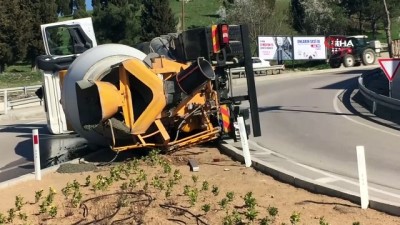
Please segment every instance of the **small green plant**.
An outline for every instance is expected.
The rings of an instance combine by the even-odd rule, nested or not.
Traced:
[[[213,185],[212,188],[212,193],[215,195],[213,196],[218,196],[219,192],[219,188],[217,186]]]
[[[131,190],[132,190],[137,187],[137,183],[136,179],[130,179],[129,184],[130,185],[128,185]]]
[[[55,188],[54,190],[51,186],[49,189],[49,192],[47,196],[46,195],[46,200],[49,204],[49,206],[52,202],[53,204],[54,198],[54,197],[56,194]]]
[[[26,214],[26,213],[19,212],[18,217],[19,219],[23,221],[27,221],[27,217],[28,217]],[[1,222],[0,220],[0,224],[3,224]]]
[[[71,187],[71,185],[68,181],[65,187],[61,189],[62,194],[64,195],[67,200],[69,196],[72,192]]]
[[[234,192],[228,192],[226,193],[226,197],[230,203],[231,202],[233,201],[235,196]]]
[[[184,188],[183,193],[186,197],[187,196],[189,195],[190,187],[189,185],[185,185]]]
[[[145,161],[151,166],[155,166],[161,162],[161,158],[159,154],[160,150],[154,149],[150,151],[148,156],[147,156]]]
[[[294,225],[300,222],[300,213],[298,212],[293,212],[291,216],[290,217],[290,221],[292,225]]]
[[[5,215],[1,213],[0,214],[0,224],[5,224],[7,221],[7,219]]]
[[[278,215],[278,209],[275,207],[268,206],[267,210],[269,215],[274,218]]]
[[[197,201],[198,197],[198,189],[196,188],[194,188],[190,190],[188,194],[191,206],[194,206]]]
[[[194,175],[192,175],[192,179],[194,183],[195,184],[196,184],[198,180],[198,176]]]
[[[245,207],[249,208],[253,208],[255,207],[257,203],[256,204],[256,200],[253,196],[253,193],[252,192],[248,192],[244,197]]]
[[[218,203],[221,208],[221,209],[225,209],[227,207],[228,203],[229,202],[227,198],[224,198],[219,202]]]
[[[167,174],[170,174],[172,171],[172,169],[169,163],[165,162],[162,163],[163,168],[163,172]]]
[[[57,216],[58,210],[57,206],[51,206],[49,210],[49,216],[53,218],[55,218]]]
[[[209,190],[209,183],[207,181],[203,181],[202,185],[202,189],[200,190],[205,191]]]
[[[319,220],[319,224],[322,225],[329,225],[328,221],[327,223],[324,217],[321,217]]]
[[[173,174],[174,180],[176,183],[182,179],[182,176],[179,170],[177,168],[174,172],[174,176]]]
[[[251,207],[245,212],[245,216],[248,220],[253,221],[256,219],[259,212],[254,208],[256,207]]]
[[[39,202],[43,194],[43,188],[42,190],[36,191],[35,194],[35,204]]]
[[[82,201],[82,193],[78,190],[79,191],[75,191],[71,200],[72,205],[77,208],[78,207],[79,207]]]
[[[211,208],[210,204],[205,204],[200,208],[206,213],[208,213],[209,212]]]
[[[260,225],[268,225],[272,222],[270,218],[269,219],[267,215],[266,217],[261,219],[260,221]]]
[[[143,169],[141,169],[140,168],[139,173],[137,177],[137,181],[139,182],[148,180],[147,179],[147,175]]]
[[[164,188],[164,184],[162,180],[157,176],[156,176],[154,177],[153,177],[151,185],[157,189],[162,190],[164,190],[165,186]]]
[[[15,207],[17,211],[20,211],[25,203],[23,201],[23,197],[19,195],[17,197],[16,195],[15,203]]]
[[[229,214],[227,210],[226,215],[223,219],[223,225],[233,225],[242,224],[242,220],[240,214],[240,212],[239,214],[236,210],[231,213],[233,214]]]
[[[361,223],[357,221],[358,222],[353,222],[352,225],[361,225]]]
[[[85,185],[86,187],[90,186],[91,182],[91,177],[92,176],[88,175],[85,180]]]
[[[7,211],[8,213],[7,222],[9,223],[13,223],[14,220],[16,216],[15,214],[15,210],[16,209],[12,208]]]

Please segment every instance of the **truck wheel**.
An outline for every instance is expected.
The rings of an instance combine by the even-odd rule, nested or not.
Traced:
[[[375,63],[376,59],[375,52],[371,49],[365,49],[362,54],[362,63],[365,65],[371,65]]]
[[[344,66],[347,67],[353,67],[355,63],[355,61],[354,56],[350,54],[346,54],[343,59]]]
[[[333,68],[339,68],[341,65],[341,61],[337,59],[330,59],[329,62],[330,67]]]

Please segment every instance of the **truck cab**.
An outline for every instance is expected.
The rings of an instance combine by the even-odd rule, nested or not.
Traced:
[[[69,127],[65,117],[64,111],[60,102],[62,82],[68,68],[79,55],[91,48],[97,46],[97,44],[91,18],[80,19],[41,25],[41,30],[45,51],[46,54],[36,58],[36,64],[43,74],[43,86],[41,91],[44,99],[47,122],[47,126],[50,133],[55,134],[72,133],[72,129]]]

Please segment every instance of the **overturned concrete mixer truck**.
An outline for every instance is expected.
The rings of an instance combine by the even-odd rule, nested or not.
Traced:
[[[168,34],[140,44],[136,48],[119,44],[111,44],[97,45],[91,18],[86,18],[43,25],[41,26],[46,55],[37,57],[37,66],[43,73],[43,95],[47,120],[47,127],[53,135],[76,132],[93,144],[101,146],[109,146],[116,152],[139,148],[155,148],[165,151],[176,150],[193,145],[223,138],[235,138],[235,124],[239,115],[252,119],[253,136],[261,136],[255,86],[247,26],[222,24],[209,27],[192,29],[179,33]],[[244,65],[247,76],[247,95],[232,96],[232,81],[227,69]],[[249,101],[249,108],[238,107],[243,101]],[[246,124],[249,133],[250,125]]]

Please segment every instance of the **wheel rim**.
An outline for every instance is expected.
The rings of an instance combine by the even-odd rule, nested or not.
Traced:
[[[354,62],[352,58],[348,58],[346,59],[347,65],[353,65],[354,63]]]
[[[374,60],[374,58],[372,54],[370,53],[366,53],[365,56],[365,60],[367,64],[372,64]]]

